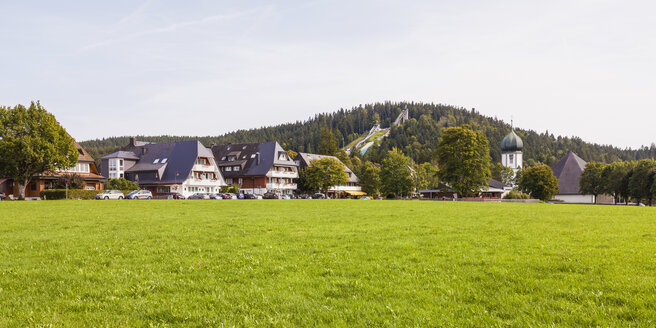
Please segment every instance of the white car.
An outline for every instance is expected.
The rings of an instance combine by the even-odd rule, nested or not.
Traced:
[[[146,190],[135,190],[126,195],[126,199],[152,199],[152,194],[150,191]]]
[[[119,190],[105,190],[104,192],[96,195],[96,199],[102,199],[106,200],[111,199],[123,199],[124,197],[123,193]]]

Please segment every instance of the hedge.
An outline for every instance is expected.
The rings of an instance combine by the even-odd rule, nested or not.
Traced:
[[[95,199],[96,195],[103,192],[103,190],[94,190],[72,189],[68,189],[68,199]],[[53,189],[51,190],[45,190],[40,192],[40,198],[47,200],[51,200],[66,199],[66,189]],[[134,190],[122,190],[124,195]]]

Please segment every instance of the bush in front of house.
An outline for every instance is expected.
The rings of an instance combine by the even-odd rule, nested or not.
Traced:
[[[502,198],[505,199],[530,199],[530,197],[528,194],[520,192],[516,190],[512,190]]]

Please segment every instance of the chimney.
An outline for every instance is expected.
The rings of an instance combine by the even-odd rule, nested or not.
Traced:
[[[258,152],[256,152],[256,161],[257,165],[260,165],[260,153]]]
[[[129,141],[129,145],[127,146],[132,147],[136,147],[136,138],[134,137],[130,137]]]

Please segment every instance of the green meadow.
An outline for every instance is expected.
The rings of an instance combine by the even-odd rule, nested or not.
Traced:
[[[471,327],[581,326],[656,327],[656,208],[613,206],[402,201],[310,200],[64,201],[0,202],[0,327],[136,327],[328,326],[438,326]]]

